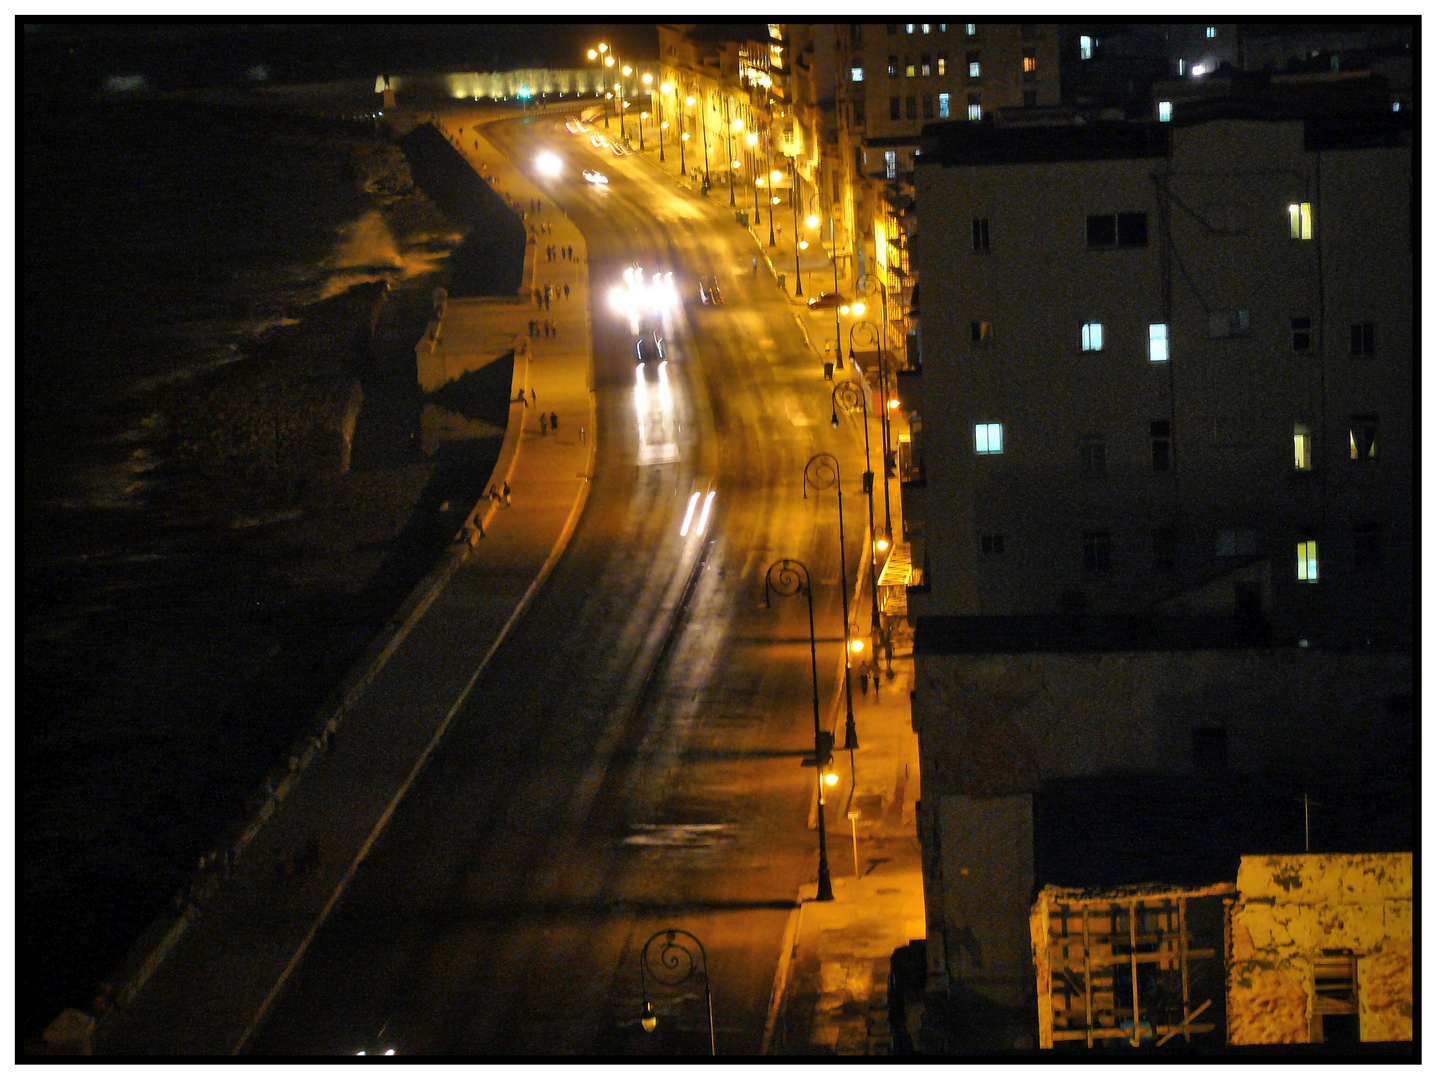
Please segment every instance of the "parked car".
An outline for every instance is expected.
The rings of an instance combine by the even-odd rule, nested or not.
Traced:
[[[703,304],[723,305],[724,301],[716,276],[708,275],[700,279],[699,286],[699,293]]]
[[[839,294],[825,292],[821,292],[816,296],[810,297],[807,302],[810,309],[828,309],[847,305],[847,300]]]

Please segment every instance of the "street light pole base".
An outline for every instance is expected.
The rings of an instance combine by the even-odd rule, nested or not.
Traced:
[[[845,742],[842,749],[852,751],[859,748],[858,738],[856,732],[856,727],[854,718],[850,716],[846,719],[845,726]]]
[[[821,902],[830,902],[834,899],[829,870],[826,859],[820,861],[817,892],[814,900]]]

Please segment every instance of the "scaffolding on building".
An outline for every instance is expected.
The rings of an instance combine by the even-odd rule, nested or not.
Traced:
[[[1040,1047],[1051,1050],[1059,1042],[1083,1042],[1089,1049],[1106,1040],[1162,1046],[1180,1035],[1187,1043],[1216,1031],[1221,1042],[1224,1012],[1223,991],[1226,953],[1222,899],[1236,896],[1236,884],[1223,883],[1191,888],[1147,885],[1107,892],[1044,887],[1029,917],[1037,982]]]

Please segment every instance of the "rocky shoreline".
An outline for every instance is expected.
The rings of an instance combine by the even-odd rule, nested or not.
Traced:
[[[497,458],[502,437],[447,442],[426,455],[417,436],[422,400],[414,377],[413,344],[423,330],[433,288],[447,282],[440,255],[460,229],[416,188],[400,146],[316,122],[316,134],[344,156],[335,166],[434,267],[406,277],[393,264],[353,265],[354,284],[256,339],[241,360],[161,385],[145,403],[153,422],[132,453],[150,485],[142,506],[48,510],[42,523],[26,526],[23,664],[22,966],[28,973],[21,1007],[23,1032],[35,1034],[66,1006],[87,1008],[100,985],[148,923],[170,906],[214,842],[245,813],[254,791],[453,537]],[[507,412],[507,383],[493,411]]]

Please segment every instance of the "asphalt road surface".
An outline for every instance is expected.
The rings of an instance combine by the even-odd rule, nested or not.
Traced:
[[[764,572],[777,558],[799,558],[813,571],[824,726],[832,728],[842,650],[836,513],[832,493],[802,498],[802,465],[818,450],[837,452],[844,464],[849,568],[859,566],[862,448],[829,426],[829,387],[773,279],[749,273],[755,246],[726,209],[700,199],[639,158],[615,159],[549,117],[492,125],[488,135],[566,210],[587,238],[599,426],[596,470],[585,512],[562,560],[461,711],[249,1046],[250,1054],[342,1054],[585,1055],[702,1054],[709,1049],[701,979],[650,993],[659,1023],[652,1035],[641,1030],[640,952],[651,934],[673,926],[696,935],[707,949],[718,1053],[758,1052],[786,923],[801,885],[817,877],[817,834],[811,822],[813,725],[807,611],[801,595],[764,607]],[[648,275],[671,271],[682,303],[660,327],[668,361],[662,378],[652,362],[636,373],[636,332],[608,303],[608,291],[634,263]],[[716,491],[705,530],[679,535],[691,495]],[[561,151],[568,167],[558,180],[537,178],[527,165],[542,146]],[[714,308],[699,303],[698,279],[716,274],[728,303]],[[602,169],[611,183],[597,188],[579,176],[583,167]],[[829,807],[829,838],[847,835]]]

